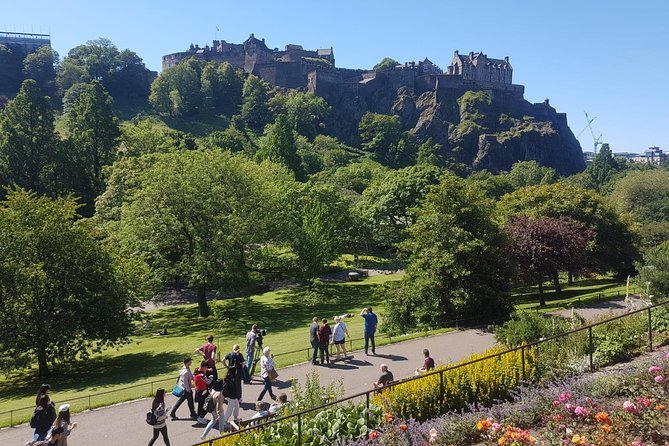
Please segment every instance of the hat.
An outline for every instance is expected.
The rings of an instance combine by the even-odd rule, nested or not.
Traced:
[[[237,352],[240,351],[240,346],[237,344],[236,343],[233,347],[233,351]]]
[[[64,404],[59,407],[59,413],[61,413],[69,411],[70,407],[70,404]]]

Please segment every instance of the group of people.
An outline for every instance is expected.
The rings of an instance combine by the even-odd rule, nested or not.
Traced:
[[[77,426],[77,422],[71,422],[70,417],[70,405],[66,404],[60,405],[56,414],[55,404],[50,399],[48,393],[51,388],[49,384],[42,384],[37,394],[35,402],[36,406],[29,425],[34,429],[33,440],[26,443],[26,445],[35,446],[67,446],[67,439],[72,431]]]
[[[206,343],[193,352],[203,357],[199,367],[191,371],[192,361],[190,357],[184,359],[173,394],[179,398],[173,407],[165,407],[165,389],[157,389],[151,408],[152,417],[146,416],[153,421],[153,435],[148,446],[152,446],[161,434],[165,445],[170,446],[166,424],[168,417],[177,421],[177,411],[185,401],[188,406],[190,419],[197,421],[198,425],[204,426],[201,438],[205,438],[215,426],[220,431],[225,431],[231,423],[237,428],[240,422],[239,414],[242,395],[242,383],[251,384],[256,345],[262,349],[262,338],[255,323],[246,336],[246,359],[241,352],[241,347],[237,344],[233,345],[232,349],[220,362],[226,372],[220,379],[217,367],[217,349],[212,335],[208,335]],[[288,400],[285,394],[279,394],[278,401],[265,409],[261,401],[268,392],[272,400],[277,400],[272,388],[272,381],[277,378],[276,365],[269,347],[264,347],[260,356],[260,374],[264,385],[257,399],[261,409],[269,414],[273,414]]]

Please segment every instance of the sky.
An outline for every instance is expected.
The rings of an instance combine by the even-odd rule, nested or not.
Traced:
[[[500,1],[405,0],[325,1],[281,0],[230,1],[120,0],[103,2],[76,0],[34,0],[27,3],[9,0],[1,0],[0,31],[50,33],[53,47],[63,57],[75,46],[100,37],[109,38],[120,49],[128,48],[136,52],[151,70],[160,71],[162,55],[187,50],[191,43],[203,46],[216,39],[240,44],[253,33],[271,48],[282,48],[287,44],[300,44],[306,49],[333,47],[337,66],[348,68],[370,68],[384,57],[391,57],[401,62],[423,60],[425,56],[445,70],[457,49],[462,53],[481,51],[493,58],[509,57],[514,69],[514,83],[525,85],[525,99],[538,103],[548,98],[557,111],[566,113],[572,130],[578,137],[584,151],[592,150],[593,138],[586,126],[585,111],[593,119],[593,131],[616,152],[641,152],[649,146],[659,146],[669,152],[669,41],[666,22],[669,17],[669,2],[662,0],[624,1],[620,0]]]

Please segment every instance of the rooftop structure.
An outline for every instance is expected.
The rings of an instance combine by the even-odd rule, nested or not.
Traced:
[[[51,47],[50,35],[46,34],[25,33],[0,31],[0,44],[8,47],[13,51],[18,51],[24,55],[34,52],[39,48],[43,46]]]

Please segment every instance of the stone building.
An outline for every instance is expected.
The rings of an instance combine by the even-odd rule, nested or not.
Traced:
[[[447,68],[446,74],[451,75],[461,75],[463,80],[469,80],[481,82],[488,82],[506,84],[512,84],[512,79],[513,69],[510,63],[508,56],[503,59],[498,59],[488,58],[487,55],[481,52],[471,52],[467,55],[461,55],[456,49],[452,62]]]
[[[23,33],[13,32],[0,32],[0,45],[4,45],[16,53],[20,54],[24,57],[29,54],[34,52],[41,47],[45,46],[50,47],[50,35],[46,34]]]

